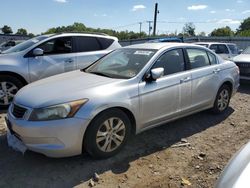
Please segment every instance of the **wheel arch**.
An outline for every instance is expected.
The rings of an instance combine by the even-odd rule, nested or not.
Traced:
[[[226,80],[220,85],[220,86],[218,90],[219,92],[219,90],[223,85],[227,85],[230,89],[230,95],[232,95],[233,88],[233,84],[232,81]]]
[[[9,71],[0,71],[0,77],[1,75],[8,76],[12,76],[18,79],[22,82],[24,86],[28,84],[27,80],[25,78],[19,74]]]
[[[134,114],[128,109],[124,107],[119,106],[115,106],[113,107],[112,107],[100,110],[101,111],[98,111],[88,124],[88,126],[86,128],[82,137],[82,152],[84,152],[86,148],[84,146],[84,142],[86,138],[86,133],[87,133],[89,129],[91,124],[96,117],[98,117],[99,114],[100,116],[100,114],[113,109],[118,109],[125,113],[128,117],[131,123],[131,132],[132,134],[136,134],[136,120]]]

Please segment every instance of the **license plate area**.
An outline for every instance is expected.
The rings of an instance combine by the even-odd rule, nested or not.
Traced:
[[[8,128],[10,132],[10,134],[15,136],[15,137],[21,141],[22,141],[19,135],[12,129],[12,125],[10,121],[9,121],[7,117],[5,117],[5,121]]]

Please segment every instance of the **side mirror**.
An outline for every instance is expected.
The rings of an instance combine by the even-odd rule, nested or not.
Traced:
[[[158,79],[164,75],[164,68],[160,67],[161,68],[155,68],[151,70],[151,77],[153,80],[157,80]]]
[[[33,55],[36,56],[41,56],[45,53],[44,52],[41,48],[35,48],[33,51]]]
[[[238,54],[241,54],[243,51],[243,49],[240,49],[238,52]]]

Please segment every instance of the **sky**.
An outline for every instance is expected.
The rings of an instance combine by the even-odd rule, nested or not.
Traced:
[[[75,22],[80,22],[84,24],[88,27],[113,29],[118,31],[125,30],[139,32],[140,25],[139,22],[142,22],[142,31],[148,32],[149,25],[146,21],[152,21],[154,16],[154,8],[156,1],[158,4],[159,12],[156,32],[159,34],[177,33],[181,32],[185,23],[189,22],[193,22],[196,27],[196,33],[204,32],[209,33],[214,29],[219,27],[230,26],[234,31],[238,28],[243,19],[250,17],[250,0],[185,0],[143,0],[94,0],[1,0],[0,9],[0,27],[7,25],[11,26],[14,32],[19,28],[24,28],[35,34],[39,34],[52,27],[72,25]]]

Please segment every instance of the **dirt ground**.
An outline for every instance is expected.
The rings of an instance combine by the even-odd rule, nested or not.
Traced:
[[[231,101],[230,107],[226,113],[221,115],[214,115],[206,111],[182,119],[150,130],[131,138],[128,144],[121,153],[112,158],[105,160],[95,160],[86,155],[60,159],[53,159],[28,151],[24,155],[11,149],[7,146],[5,125],[3,121],[4,112],[1,113],[0,126],[0,187],[89,187],[90,180],[96,172],[98,175],[93,182],[94,187],[134,187],[138,188],[151,187],[164,187],[168,188],[183,187],[208,188],[213,187],[221,172],[228,161],[236,151],[250,139],[250,84],[246,83],[241,86],[238,92]],[[188,146],[178,147],[172,147],[180,143]]]

